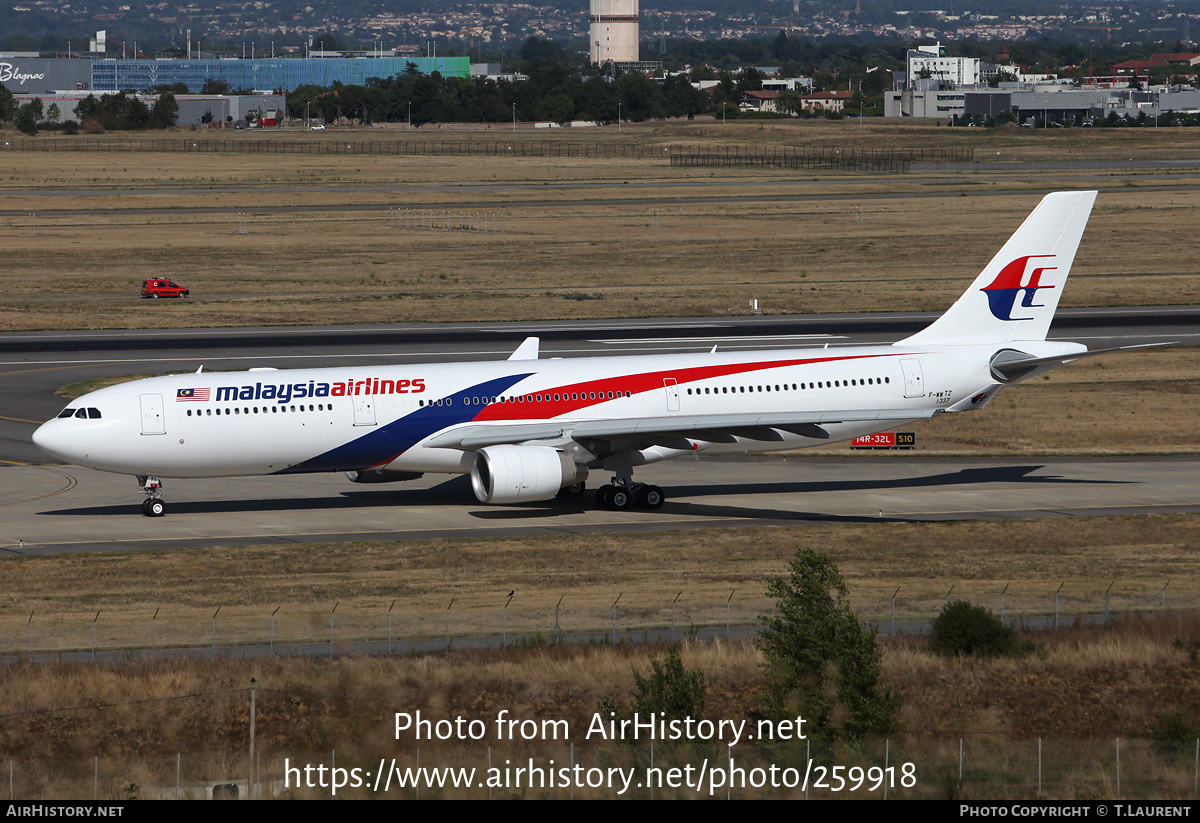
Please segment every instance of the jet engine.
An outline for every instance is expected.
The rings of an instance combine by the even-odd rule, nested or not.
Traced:
[[[473,489],[478,501],[485,503],[510,503],[553,499],[562,487],[575,483],[586,477],[586,469],[577,468],[571,457],[556,449],[546,446],[521,446],[504,444],[478,450],[470,475]]]

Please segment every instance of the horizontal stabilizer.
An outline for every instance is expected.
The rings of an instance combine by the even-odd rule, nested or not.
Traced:
[[[990,366],[991,374],[998,380],[1005,383],[1014,381],[1029,374],[1041,366],[1051,365],[1058,366],[1083,358],[1104,354],[1148,348],[1176,345],[1177,341],[1135,345],[1061,354],[1042,357],[1032,357],[1011,349],[1004,350],[993,356]]]

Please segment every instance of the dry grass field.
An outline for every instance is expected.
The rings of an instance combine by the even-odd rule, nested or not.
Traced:
[[[6,705],[0,750],[15,754],[17,797],[172,797],[179,773],[183,797],[196,796],[196,782],[246,779],[250,678],[256,678],[256,743],[265,796],[330,797],[330,791],[282,791],[283,760],[373,770],[382,755],[403,767],[476,767],[559,763],[595,767],[649,765],[649,745],[628,746],[585,737],[601,698],[611,697],[628,710],[635,672],[649,673],[649,655],[662,653],[661,647],[547,647],[408,658],[356,658],[337,662],[278,658],[138,662],[115,666],[17,664],[0,670]],[[1031,799],[1037,794],[1039,738],[1042,748],[1042,797],[1069,799],[1191,799],[1193,773],[1190,739],[1176,755],[1155,744],[1155,727],[1174,712],[1195,717],[1200,708],[1200,689],[1195,650],[1200,644],[1198,620],[1171,614],[1161,618],[1129,620],[1111,629],[1024,633],[1031,652],[1016,658],[948,660],[928,653],[919,637],[884,641],[883,676],[903,695],[902,730],[890,739],[890,764],[916,763],[916,787],[888,792],[891,798]],[[705,676],[704,718],[754,718],[762,705],[761,655],[751,644],[714,642],[682,645],[682,663]],[[394,712],[418,712],[429,720],[460,717],[485,721],[486,733],[479,741],[415,741],[411,733],[394,734]],[[567,721],[571,742],[498,740],[493,721],[502,709],[518,720]],[[803,741],[771,747],[744,741],[731,752],[741,767],[797,767],[809,750]],[[421,797],[529,798],[614,796],[613,791],[522,788],[422,791]],[[658,744],[654,759],[660,767],[723,762],[718,746]],[[882,765],[883,741],[871,741],[857,749],[811,749],[819,764]],[[734,790],[733,797],[803,797],[801,790]],[[695,797],[695,791],[666,789],[655,797]],[[1121,790],[1116,787],[1116,745],[1121,746]],[[371,797],[371,791],[349,789],[338,797]],[[960,739],[965,769],[961,786],[957,778]],[[414,797],[414,791],[392,789],[391,797]],[[865,791],[843,797],[880,797]],[[632,797],[650,796],[634,787]]]
[[[731,593],[730,616],[734,625],[752,625],[770,609],[764,581],[783,573],[797,546],[828,550],[846,575],[856,610],[863,619],[890,620],[890,599],[898,586],[897,619],[927,618],[940,609],[947,592],[1000,611],[999,592],[1010,583],[1004,606],[1008,616],[1054,613],[1053,593],[1062,582],[1062,613],[1103,613],[1104,591],[1112,581],[1112,611],[1156,610],[1164,583],[1170,578],[1167,603],[1173,608],[1200,609],[1200,572],[1191,560],[1200,544],[1200,518],[1194,514],[992,522],[834,524],[752,529],[491,539],[276,546],[4,558],[5,587],[0,599],[0,652],[24,652],[31,611],[33,650],[88,649],[97,610],[97,646],[102,649],[148,649],[154,611],[157,647],[210,645],[214,611],[218,645],[269,642],[270,616],[276,608],[275,643],[328,642],[331,611],[336,607],[335,642],[387,639],[387,611],[391,607],[395,637],[443,638],[448,604],[453,635],[501,635],[507,591],[517,591],[508,610],[509,635],[553,634],[556,603],[562,598],[560,625],[563,631],[604,630],[611,626],[613,601],[620,595],[617,631],[633,640],[670,624],[672,598],[681,591],[675,619],[680,638],[696,626],[723,626]]]
[[[663,160],[635,159],[347,156],[109,152],[0,153],[0,189],[5,203],[0,225],[8,254],[0,279],[0,329],[151,328],[359,322],[741,315],[754,297],[768,313],[940,309],[949,305],[1047,189],[1106,185],[1079,256],[1064,306],[1200,302],[1196,271],[1199,194],[1188,172],[1142,180],[1135,174],[915,174],[882,176],[780,169],[672,168]],[[721,132],[715,123],[631,128],[619,140],[644,143],[708,142],[872,147],[968,143],[1001,159],[1079,156],[1155,156],[1191,151],[1177,133],[1156,139],[1145,130],[1077,130],[1051,135],[954,129],[742,123]],[[163,275],[177,278],[193,291],[186,301],[138,301],[140,280]],[[503,135],[421,134],[421,140],[494,140]],[[615,134],[558,134],[521,139],[608,140]],[[457,231],[484,214],[493,233]],[[430,219],[452,231],[417,229],[413,223]],[[36,214],[36,236],[30,236],[30,213]]]

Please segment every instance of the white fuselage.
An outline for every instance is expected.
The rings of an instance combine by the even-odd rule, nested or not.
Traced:
[[[988,371],[988,359],[1004,345],[896,346],[486,362],[242,372],[211,372],[153,378],[99,390],[70,403],[72,416],[53,419],[38,429],[34,439],[47,452],[70,462],[111,472],[168,477],[209,477],[385,468],[400,471],[466,473],[475,457],[470,449],[429,446],[431,439],[459,427],[488,427],[592,421],[756,413],[890,410],[887,419],[823,424],[828,440],[782,431],[780,441],[735,437],[731,443],[690,443],[690,450],[729,451],[792,449],[848,439],[954,407],[976,395],[982,407],[999,387]],[[654,445],[637,450],[635,465],[676,456],[686,449]],[[1021,348],[1036,356],[1084,348],[1076,345],[1039,342]]]

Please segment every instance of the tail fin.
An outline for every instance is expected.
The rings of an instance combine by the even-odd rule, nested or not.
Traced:
[[[901,342],[907,344],[959,344],[1037,340],[1045,340],[1097,193],[1093,191],[1049,193],[958,300],[930,326]]]

